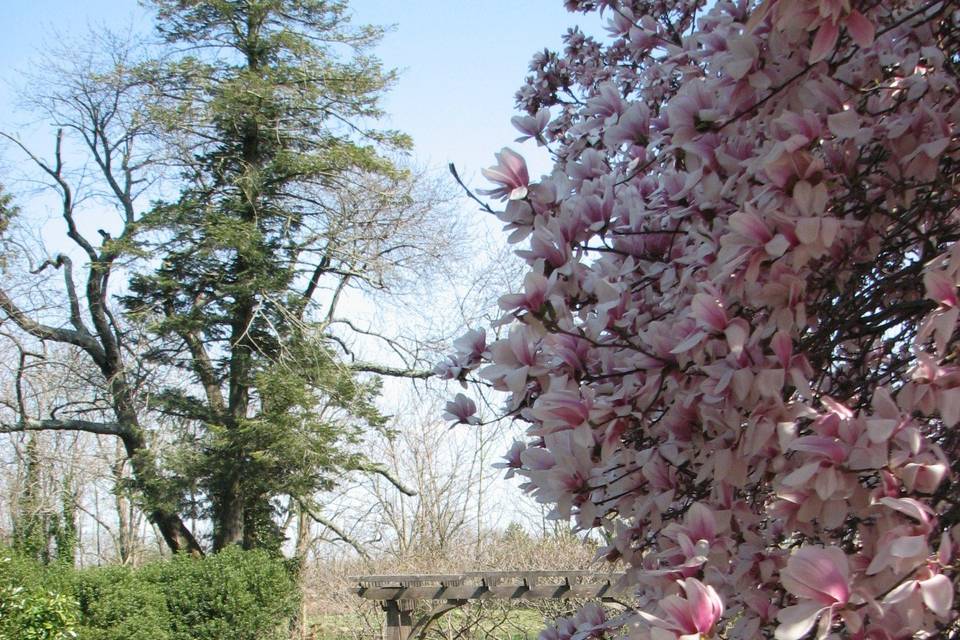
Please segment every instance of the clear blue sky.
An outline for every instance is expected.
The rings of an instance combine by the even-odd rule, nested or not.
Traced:
[[[390,118],[386,124],[413,135],[417,159],[440,167],[453,160],[477,186],[483,185],[478,169],[493,163],[493,154],[517,136],[509,122],[513,112],[513,93],[521,85],[532,53],[545,47],[559,48],[561,33],[584,17],[566,12],[562,0],[356,0],[351,3],[356,22],[397,26],[377,50],[386,65],[403,70],[399,85],[385,102]],[[43,44],[59,37],[82,36],[90,25],[104,24],[118,29],[128,25],[146,31],[152,27],[151,14],[134,0],[0,0],[0,24],[4,24],[4,37],[0,44],[0,79],[15,81],[17,70],[24,70]],[[7,129],[18,119],[10,115],[14,101],[8,84],[0,87],[0,127]],[[534,176],[547,169],[547,161],[531,159]],[[600,27],[595,17],[585,30],[598,33]],[[521,148],[533,152],[531,142]]]

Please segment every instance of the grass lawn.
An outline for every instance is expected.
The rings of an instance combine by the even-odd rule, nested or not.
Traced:
[[[428,638],[438,639],[457,636],[458,632],[466,622],[474,623],[475,627],[470,635],[460,637],[475,640],[535,640],[544,626],[542,612],[529,609],[515,609],[507,611],[498,609],[493,609],[485,612],[478,622],[476,618],[476,610],[455,610],[446,614],[432,625]],[[380,638],[380,629],[370,625],[381,625],[384,619],[382,615],[365,619],[361,615],[353,613],[321,615],[310,622],[314,640],[372,640]]]

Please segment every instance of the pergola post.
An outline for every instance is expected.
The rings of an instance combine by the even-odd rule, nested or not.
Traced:
[[[386,624],[383,631],[383,640],[410,640],[413,624],[412,615],[413,617],[414,601],[406,600],[388,600],[383,603],[383,608],[386,613]]]

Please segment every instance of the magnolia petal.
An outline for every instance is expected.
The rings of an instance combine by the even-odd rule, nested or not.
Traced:
[[[895,557],[902,558],[912,558],[924,554],[927,549],[927,541],[926,536],[903,536],[895,540],[890,546],[890,554]]]
[[[799,240],[802,244],[812,244],[818,241],[820,234],[820,218],[816,217],[804,217],[796,219],[794,232]]]
[[[956,285],[953,280],[942,271],[928,271],[924,273],[923,280],[927,297],[941,304],[949,306],[958,306],[958,299],[956,289]]]
[[[953,586],[950,580],[942,574],[938,574],[928,579],[919,582],[921,594],[925,605],[938,616],[944,617],[948,615],[952,606],[953,600]]]
[[[825,246],[830,247],[833,243],[839,231],[840,226],[840,222],[838,219],[831,217],[826,217],[821,219],[821,240]],[[817,205],[819,208],[819,203]]]
[[[880,499],[880,503],[890,508],[898,511],[924,524],[928,523],[930,518],[928,508],[918,501],[911,498],[897,498],[885,497]]]
[[[875,36],[875,28],[872,22],[861,13],[854,9],[847,18],[846,23],[847,31],[858,46],[865,48],[870,47],[873,43]]]
[[[793,343],[788,332],[780,330],[776,332],[770,340],[770,347],[776,355],[781,367],[787,369],[790,365],[790,358],[793,354]]]
[[[820,469],[821,464],[818,460],[806,464],[795,470],[782,479],[783,484],[790,487],[800,487],[806,484]]]
[[[813,64],[827,58],[833,51],[839,35],[839,29],[837,24],[833,22],[827,21],[822,24],[818,30],[810,50],[808,63]]]
[[[944,425],[950,428],[954,427],[960,420],[960,386],[955,388],[939,390],[937,394],[938,406]]]
[[[780,398],[785,381],[785,373],[784,369],[766,369],[757,374],[755,381],[756,386],[761,396],[769,398]]]
[[[697,331],[689,336],[674,347],[670,352],[672,354],[679,354],[687,352],[697,346],[707,335],[707,334],[701,331]]]
[[[840,485],[839,479],[835,469],[828,468],[814,478],[814,488],[817,494],[823,501],[827,501],[836,492]]]
[[[899,421],[892,419],[873,418],[866,421],[868,437],[870,441],[876,444],[886,442],[891,436]]]
[[[511,200],[521,200],[527,196],[528,192],[527,186],[518,186],[510,191],[508,198]]]
[[[777,619],[780,623],[773,634],[776,640],[798,640],[806,635],[811,630],[824,609],[820,604],[812,602],[806,602],[787,607],[778,612]]]
[[[696,321],[703,327],[709,330],[720,332],[724,330],[727,324],[727,318],[721,301],[715,296],[705,293],[699,293],[693,296],[691,303],[691,314]]]
[[[918,584],[916,580],[907,580],[899,585],[888,593],[883,599],[883,603],[888,604],[894,604],[905,601],[912,596],[918,587]]]
[[[771,240],[764,245],[766,252],[772,257],[780,257],[789,249],[790,245],[789,240],[781,234],[776,234]]]
[[[854,138],[860,130],[860,119],[857,113],[852,110],[846,110],[828,116],[827,121],[830,131],[839,139],[843,139]]]
[[[792,193],[792,197],[800,213],[807,216],[811,214],[813,207],[813,187],[807,180],[800,180],[795,185]]]
[[[952,307],[947,311],[936,315],[934,322],[934,339],[936,346],[938,355],[941,357],[945,356],[948,343],[956,329],[958,320],[960,317],[960,308],[956,307]]]
[[[730,350],[733,355],[738,356],[742,353],[747,340],[750,334],[750,328],[746,321],[741,318],[737,318],[728,324],[724,331]]]

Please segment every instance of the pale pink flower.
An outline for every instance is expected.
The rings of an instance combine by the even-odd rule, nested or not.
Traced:
[[[924,9],[912,0],[890,12],[880,5],[844,0],[771,0],[712,4],[696,12],[679,0],[635,14],[615,0],[565,0],[577,12],[602,11],[611,21],[612,43],[571,31],[561,52],[538,54],[518,98],[525,113],[514,121],[524,135],[550,141],[551,173],[530,185],[519,155],[499,153],[493,193],[509,200],[497,213],[528,270],[523,286],[499,300],[503,314],[490,345],[471,339],[458,346],[442,373],[462,381],[475,369],[498,390],[510,393],[503,415],[524,424],[528,440],[512,449],[502,467],[524,478],[524,488],[555,517],[575,517],[577,528],[607,537],[606,559],[622,561],[636,608],[655,615],[628,614],[602,622],[584,611],[584,625],[558,623],[548,637],[581,640],[627,636],[640,640],[739,638],[894,640],[935,636],[955,613],[951,587],[958,579],[952,539],[957,492],[946,491],[958,451],[951,432],[960,427],[960,365],[956,360],[960,311],[960,220],[954,194],[958,122],[957,79],[945,33],[953,13]],[[728,613],[719,621],[721,598]]]
[[[825,21],[819,28],[812,44],[809,56],[809,62],[812,64],[820,61],[828,57],[834,50],[839,34],[839,25],[833,21]]]
[[[701,582],[695,578],[687,578],[676,582],[683,588],[684,596],[670,595],[659,601],[659,605],[666,615],[664,619],[641,611],[640,616],[651,624],[655,632],[650,635],[654,638],[676,638],[681,640],[696,639],[710,634],[723,614],[724,608],[722,601],[714,588]]]
[[[549,282],[546,277],[538,273],[531,271],[524,278],[524,294],[507,294],[500,297],[498,304],[501,309],[510,311],[518,308],[534,312],[538,312],[545,301],[549,286]]]
[[[799,599],[799,603],[785,608],[779,612],[777,618],[780,623],[775,632],[776,640],[798,640],[807,634],[819,618],[818,638],[826,637],[832,623],[834,611],[847,605],[851,592],[847,555],[837,547],[817,547],[807,546],[796,550],[787,561],[787,565],[780,573],[780,580],[787,591]]]
[[[503,477],[507,479],[514,477],[516,470],[522,468],[522,454],[527,449],[527,445],[523,441],[515,440],[509,450],[503,457],[504,462],[497,462],[492,465],[494,468],[507,470]]]
[[[924,569],[918,578],[906,580],[897,587],[888,593],[882,602],[893,604],[907,602],[915,609],[920,603],[936,615],[944,618],[949,614],[953,604],[954,589],[952,584],[948,578],[941,574],[932,572],[928,569]],[[918,600],[921,602],[909,602],[912,600]]]
[[[548,108],[542,108],[533,116],[514,116],[511,120],[511,124],[519,131],[523,134],[514,141],[519,142],[523,142],[530,138],[534,138],[543,143],[543,132],[550,120],[550,112]]]
[[[691,314],[699,326],[712,332],[722,332],[726,328],[728,321],[723,304],[716,296],[708,293],[699,293],[694,295],[691,304]]]
[[[873,44],[875,36],[875,27],[872,22],[861,13],[855,9],[846,17],[846,26],[848,32],[859,47],[866,48]]]
[[[925,272],[923,280],[927,297],[942,305],[952,307],[960,306],[958,299],[956,282],[942,271],[929,270]]]
[[[505,146],[500,153],[495,154],[498,164],[482,170],[482,174],[490,181],[502,185],[494,189],[486,190],[478,190],[479,193],[505,200],[518,200],[526,197],[529,184],[529,176],[525,160],[518,154]]]
[[[478,424],[479,420],[475,415],[477,408],[473,400],[467,397],[463,393],[458,393],[454,399],[446,403],[444,418],[448,420],[452,420],[458,423],[474,424]]]

